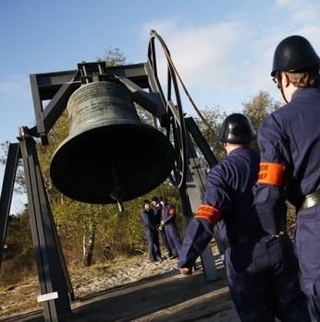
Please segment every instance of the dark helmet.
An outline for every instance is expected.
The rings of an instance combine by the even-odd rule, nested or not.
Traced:
[[[293,35],[282,40],[278,45],[275,50],[274,54],[272,71],[270,76],[275,76],[276,72],[279,71],[293,72],[308,68],[320,64],[320,59],[319,57],[310,43],[307,39],[301,36],[297,35]]]
[[[233,113],[226,117],[222,125],[219,135],[219,140],[222,142],[227,142],[237,144],[247,144],[256,137],[256,133],[252,126],[250,121],[244,114],[238,113]]]

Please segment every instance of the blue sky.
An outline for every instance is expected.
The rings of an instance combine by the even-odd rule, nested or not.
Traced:
[[[72,70],[77,68],[77,64],[83,61],[95,61],[111,48],[119,48],[126,58],[128,64],[146,62],[150,30],[155,29],[165,41],[170,51],[174,63],[193,100],[199,109],[210,107],[232,112],[241,110],[243,102],[248,101],[261,90],[267,91],[273,98],[280,100],[270,76],[273,51],[280,40],[290,35],[297,34],[307,37],[320,54],[320,0],[236,0],[232,1],[200,0],[149,1],[141,0],[57,0],[53,1],[33,0],[0,0],[0,37],[1,41],[0,58],[1,65],[0,82],[0,105],[1,111],[0,142],[8,141],[16,142],[19,126],[33,127],[35,121],[29,75],[39,73]],[[12,208],[13,213],[22,208],[23,198],[15,196]],[[0,166],[0,177],[1,183],[4,168]],[[188,106],[185,112],[192,114]],[[161,52],[160,44],[156,49]]]

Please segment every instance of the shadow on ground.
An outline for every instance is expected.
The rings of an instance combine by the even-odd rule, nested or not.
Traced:
[[[71,303],[72,311],[72,316],[62,321],[68,322],[75,321],[80,322],[135,321],[139,322],[148,321],[153,321],[157,322],[166,321],[185,322],[190,321],[239,321],[236,317],[232,318],[228,315],[225,320],[223,318],[215,319],[214,316],[220,316],[223,311],[234,311],[224,276],[224,268],[222,267],[217,269],[217,279],[210,281],[206,280],[205,276],[201,270],[197,270],[192,276],[183,276],[179,274],[178,270],[167,274],[162,274],[155,276],[133,283],[128,284],[80,298]],[[45,320],[42,312],[37,312],[14,317],[1,321],[30,322],[41,322]]]

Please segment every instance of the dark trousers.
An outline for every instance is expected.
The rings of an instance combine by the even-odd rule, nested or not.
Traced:
[[[293,244],[289,236],[286,235],[279,238],[274,238],[270,236],[265,236],[260,241],[233,246],[226,249],[225,257],[228,284],[232,298],[241,321],[250,322],[260,321],[261,322],[274,321],[276,317],[283,322],[311,322],[307,305],[307,300],[300,286],[298,261],[295,255]]]
[[[317,321],[320,321],[320,263],[319,259],[320,253],[320,206],[318,205],[314,207],[300,211],[297,216],[295,242],[297,250],[297,255],[299,259],[300,266],[303,285],[303,289],[307,296],[309,301],[309,307],[310,311]]]
[[[162,256],[160,248],[160,243],[158,230],[156,229],[154,229],[154,238],[153,236],[154,242],[154,247],[155,253],[157,258],[161,258]]]
[[[148,248],[148,252],[150,260],[153,261],[157,260],[157,257],[161,257],[161,253],[160,256],[158,255],[160,251],[159,246],[156,242],[158,233],[156,229],[155,228],[151,228],[145,227],[145,234],[147,238]]]
[[[174,224],[169,224],[164,226],[165,233],[167,240],[169,246],[173,256],[179,256],[181,251],[181,242],[180,238],[176,224],[172,223]]]
[[[168,256],[172,256],[172,250],[171,250],[169,245],[167,239],[164,227],[161,228],[163,229],[159,230],[159,233],[161,237],[162,242],[164,246],[167,250],[168,254]]]

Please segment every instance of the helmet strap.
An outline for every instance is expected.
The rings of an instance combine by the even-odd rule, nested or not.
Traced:
[[[282,85],[280,90],[281,94],[281,95],[283,99],[286,103],[288,103],[290,102],[286,99],[285,94],[283,90]]]
[[[283,88],[282,83],[282,76],[280,71],[277,71],[275,76],[274,81],[276,81],[277,88],[280,90],[281,94],[281,95],[283,99],[286,103],[289,103],[287,99],[286,98]]]

